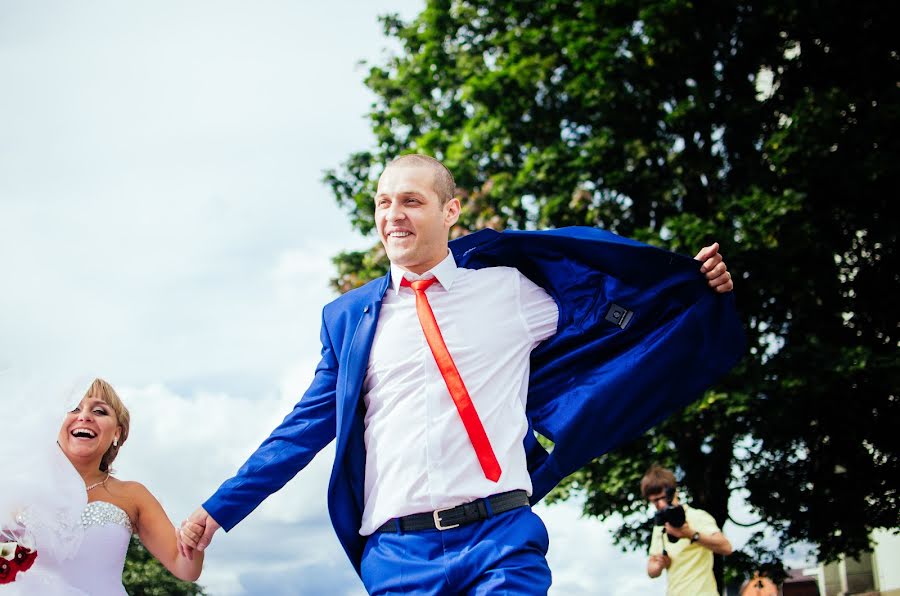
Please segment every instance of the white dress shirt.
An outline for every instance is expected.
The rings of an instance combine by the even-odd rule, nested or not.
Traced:
[[[364,508],[360,534],[369,535],[391,518],[453,506],[498,493],[517,489],[532,490],[523,443],[527,427],[525,412],[532,349],[556,332],[559,310],[553,298],[514,268],[495,267],[476,270],[458,268],[452,254],[421,277],[391,265],[392,284],[383,299],[364,384],[366,458]],[[438,280],[425,291],[444,340],[472,400],[503,472],[496,484],[485,477],[467,433],[423,333],[416,311],[414,290],[399,285],[404,275],[411,280],[434,277]]]

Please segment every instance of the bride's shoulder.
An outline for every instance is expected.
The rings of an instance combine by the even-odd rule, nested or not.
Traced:
[[[140,520],[145,512],[154,510],[159,506],[158,501],[148,488],[138,481],[130,480],[122,480],[116,479],[114,484],[110,488],[110,492],[117,497],[117,500],[121,502],[120,506],[128,512],[130,517],[134,520]]]
[[[111,495],[124,502],[131,504],[134,509],[139,509],[148,503],[156,500],[152,494],[142,483],[132,480],[123,480],[111,478],[107,487]]]
[[[110,488],[115,490],[127,498],[137,499],[145,498],[152,495],[149,490],[140,482],[133,480],[123,480],[115,478],[109,479],[115,483]]]

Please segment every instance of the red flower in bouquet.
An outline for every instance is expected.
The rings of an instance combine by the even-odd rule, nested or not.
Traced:
[[[18,566],[14,563],[4,558],[0,557],[0,584],[12,583],[18,571]]]
[[[21,545],[17,545],[14,560],[21,572],[27,571],[33,564],[37,556],[36,550],[27,549]]]
[[[8,584],[15,580],[18,573],[27,571],[33,564],[37,556],[36,550],[26,548],[14,542],[10,543],[0,543],[0,584]]]

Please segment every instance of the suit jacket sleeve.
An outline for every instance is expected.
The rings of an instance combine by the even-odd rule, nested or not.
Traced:
[[[336,436],[336,386],[338,363],[323,316],[320,337],[322,345],[321,358],[310,386],[294,408],[255,451],[233,477],[225,481],[202,506],[227,532],[258,506],[263,500],[283,486],[311,461],[313,457]]]

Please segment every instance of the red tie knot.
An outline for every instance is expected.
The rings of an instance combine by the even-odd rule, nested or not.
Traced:
[[[433,278],[422,279],[414,281],[411,281],[404,277],[401,281],[401,287],[411,287],[414,291],[419,292],[423,292],[435,282],[437,278],[431,277]]]

